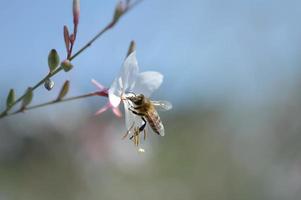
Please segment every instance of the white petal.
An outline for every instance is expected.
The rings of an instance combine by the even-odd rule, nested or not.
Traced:
[[[104,106],[95,113],[95,115],[99,115],[106,111],[106,109],[107,111],[109,107],[110,109],[110,104],[107,104]]]
[[[109,89],[109,100],[113,107],[117,107],[120,103],[121,100],[120,96],[124,94],[125,90],[130,90],[133,86],[135,83],[136,78],[139,70],[138,65],[136,58],[136,54],[137,53],[133,52],[126,58],[121,69],[119,73],[119,75],[113,82],[110,88]]]
[[[118,107],[114,108],[116,107],[113,107],[112,110],[114,114],[118,117],[122,117],[122,114],[119,108]]]
[[[120,96],[119,96],[112,94],[110,95],[109,96],[109,100],[112,106],[116,108],[117,107],[118,107],[121,101],[121,100]]]
[[[136,82],[134,87],[133,90],[136,94],[143,94],[148,97],[152,94],[152,92],[159,88],[163,81],[163,76],[161,73],[153,71],[147,71],[140,73],[137,77]]]
[[[120,75],[123,87],[123,91],[130,90],[133,86],[135,83],[135,81],[139,71],[138,63],[136,57],[136,52],[134,51],[126,58],[123,64],[122,68],[120,72]]]
[[[109,100],[112,106],[117,108],[120,103],[121,99],[120,97],[122,93],[120,84],[118,83],[118,79],[115,79],[110,88],[108,92]]]

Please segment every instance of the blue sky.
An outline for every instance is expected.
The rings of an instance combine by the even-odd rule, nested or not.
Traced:
[[[238,101],[248,102],[274,97],[280,90],[284,92],[297,84],[300,76],[301,29],[300,22],[301,1],[291,1],[269,0],[265,1],[253,0],[232,0],[228,1],[216,0],[190,0],[186,1],[146,0],[126,16],[125,16],[115,28],[106,34],[90,48],[74,61],[75,68],[69,73],[63,73],[54,78],[58,86],[66,79],[70,79],[74,89],[74,94],[88,92],[94,89],[89,79],[94,78],[108,86],[114,78],[118,71],[127,50],[129,42],[133,39],[137,42],[137,55],[141,70],[154,70],[162,72],[165,76],[163,86],[155,96],[159,98],[171,99],[179,103],[189,101],[188,95],[198,99],[215,100],[234,98]],[[26,87],[35,83],[47,72],[47,56],[50,49],[56,48],[62,57],[65,55],[62,33],[62,28],[66,23],[70,28],[72,24],[71,7],[72,0],[29,0],[25,1],[9,0],[0,0],[0,22],[1,26],[0,37],[0,96],[5,97],[10,87],[16,88],[18,94],[22,93]],[[87,41],[111,19],[116,1],[108,0],[81,1],[81,15],[78,39],[75,50],[81,46]],[[52,95],[41,88],[42,96]]]

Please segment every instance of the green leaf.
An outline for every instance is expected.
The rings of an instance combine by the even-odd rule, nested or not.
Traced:
[[[67,82],[66,80],[62,87],[60,92],[57,98],[57,101],[59,101],[63,99],[67,94],[69,90],[70,84],[70,83],[67,79]]]
[[[64,60],[61,64],[62,67],[65,72],[66,72],[70,71],[73,67],[72,63],[68,60]]]
[[[8,94],[6,103],[7,109],[10,109],[15,101],[15,93],[14,89],[12,89],[8,92],[10,93]]]
[[[48,59],[48,64],[50,72],[54,71],[58,66],[60,62],[60,59],[58,54],[56,50],[54,49],[53,49],[49,52]]]
[[[21,109],[22,110],[24,110],[31,102],[33,98],[33,92],[31,87],[28,87],[28,88],[25,93],[25,95],[22,102]]]

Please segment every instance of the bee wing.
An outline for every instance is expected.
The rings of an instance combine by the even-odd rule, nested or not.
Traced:
[[[165,135],[164,126],[157,111],[155,110],[157,109],[153,109],[152,114],[149,113],[147,116],[147,118],[148,124],[150,128],[155,134],[160,134],[158,135],[163,136]]]
[[[159,110],[167,111],[168,110],[172,109],[172,104],[168,101],[158,100],[160,101],[151,101],[154,106]]]
[[[162,136],[166,135],[165,134],[164,126],[161,121],[161,126],[157,131],[160,133],[155,132],[152,128],[148,122],[147,128],[147,132],[149,133],[152,133],[156,135],[160,134],[158,135]]]

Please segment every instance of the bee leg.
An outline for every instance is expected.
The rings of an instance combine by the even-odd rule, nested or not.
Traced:
[[[137,136],[135,135],[132,136],[133,138],[134,145],[137,145]]]
[[[144,140],[146,140],[146,138],[147,134],[145,129],[143,130],[144,132]]]
[[[137,141],[136,146],[139,146],[140,140],[140,134],[139,133],[141,132],[138,132],[136,136],[137,138],[136,137]]]
[[[129,109],[130,111],[139,116],[144,116],[144,114],[142,113],[140,113],[130,108]]]
[[[144,122],[140,128],[139,126],[139,133],[137,130],[138,133],[136,134],[138,134],[143,131],[145,131],[145,129],[147,122],[144,118],[145,117],[141,117],[141,118],[143,121]],[[130,137],[130,140],[133,139],[134,135]]]
[[[133,123],[129,129],[129,131],[128,129],[123,137],[122,135],[122,139],[125,139],[129,134],[133,128],[134,126],[134,121]]]
[[[135,127],[133,135],[130,139],[133,140],[133,141],[136,147],[137,146],[139,145],[139,139],[140,141],[139,136],[139,131],[138,127]]]
[[[123,139],[125,139],[133,128],[134,126],[134,121],[133,123],[130,128],[129,128],[125,134],[122,138]]]
[[[134,109],[139,109],[143,107],[141,106],[137,106],[135,107],[133,106]]]
[[[142,132],[144,129],[145,131],[145,129],[147,122],[144,118],[145,117],[141,117],[142,121],[143,119],[144,124],[139,128],[139,132]]]

